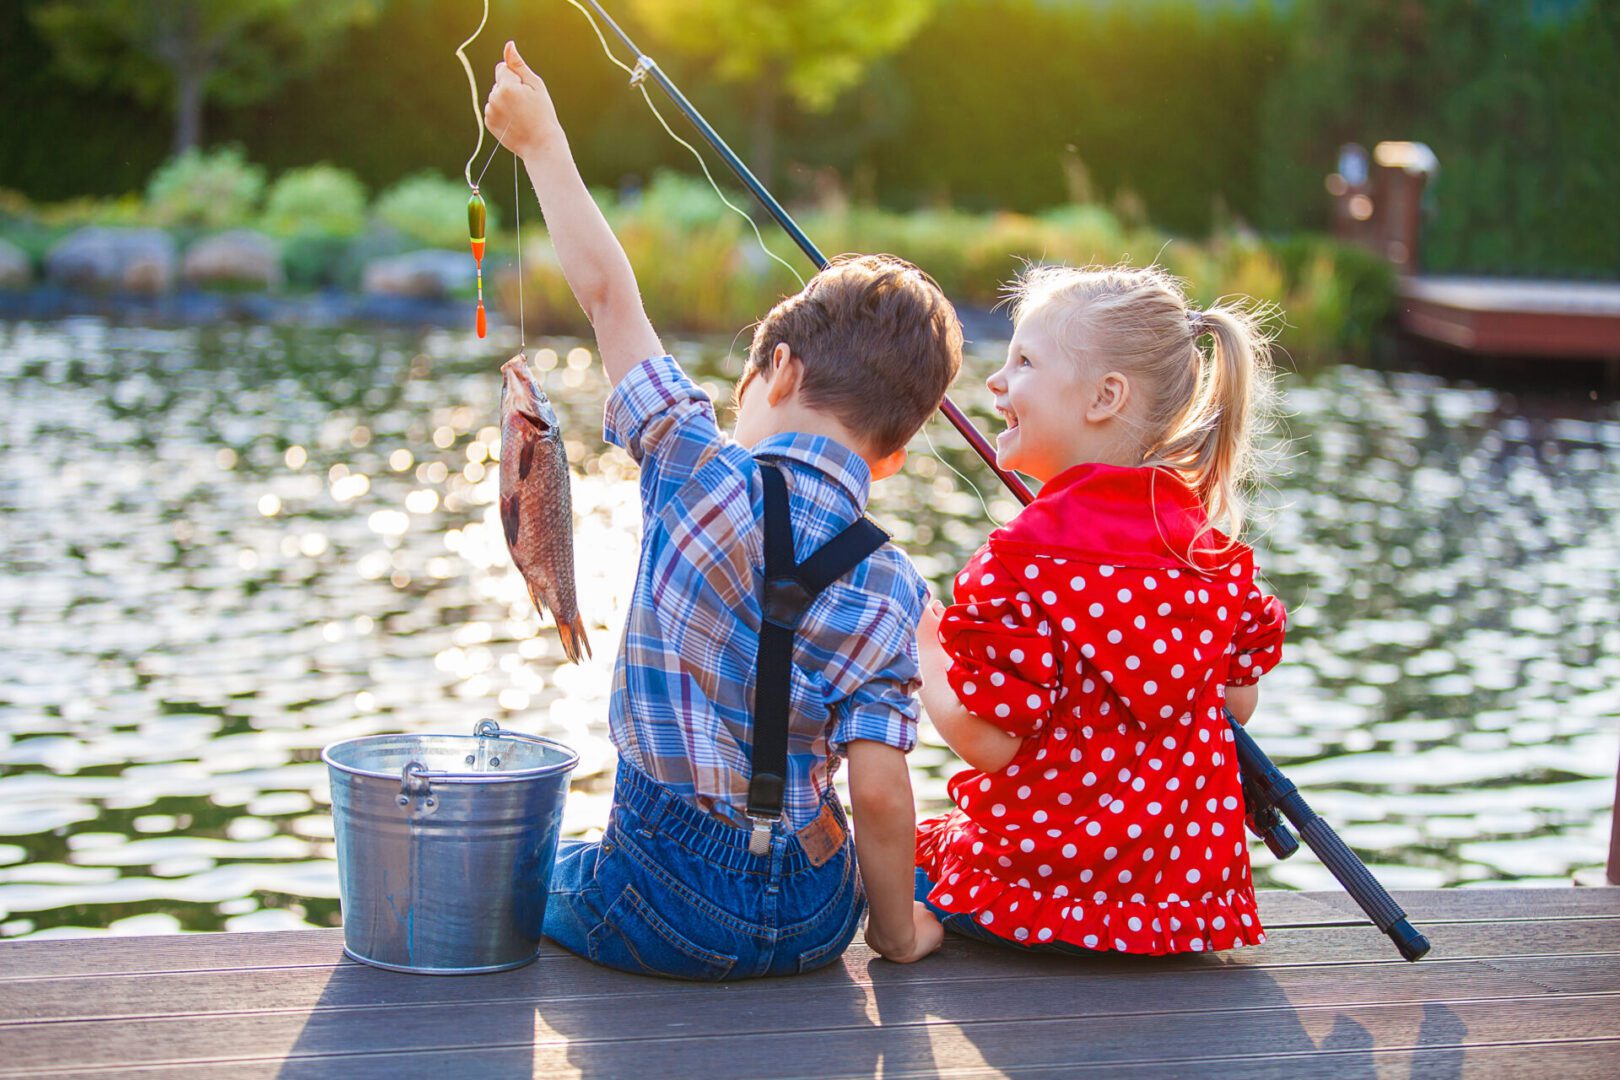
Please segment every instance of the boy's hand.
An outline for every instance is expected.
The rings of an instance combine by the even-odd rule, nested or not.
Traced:
[[[933,953],[941,947],[944,934],[943,926],[922,901],[914,901],[912,915],[912,941],[908,947],[896,947],[896,943],[883,941],[875,936],[869,920],[865,935],[866,943],[883,958],[896,963],[912,963]]]
[[[511,152],[525,158],[563,140],[564,136],[551,99],[543,82],[523,60],[513,42],[507,41],[503,60],[496,67],[495,81],[484,110],[486,128]]]

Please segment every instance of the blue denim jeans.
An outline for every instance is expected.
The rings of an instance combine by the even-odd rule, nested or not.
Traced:
[[[565,948],[596,963],[624,971],[694,980],[728,980],[811,971],[836,960],[852,939],[866,906],[847,823],[835,793],[829,793],[827,811],[835,816],[841,841],[820,866],[814,865],[801,837],[777,827],[768,853],[756,856],[748,852],[748,832],[709,814],[627,764],[620,764],[609,823],[600,842],[564,841],[559,847],[545,912],[544,933]]]
[[[946,912],[929,901],[928,897],[935,885],[920,866],[915,873],[915,899],[924,903],[947,930],[960,936],[1027,953],[1045,953],[1073,956],[1095,956],[1095,951],[1062,942],[1054,942],[1025,945],[993,933],[981,925],[971,914]]]

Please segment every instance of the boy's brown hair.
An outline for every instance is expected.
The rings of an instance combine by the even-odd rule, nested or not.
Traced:
[[[803,365],[803,399],[807,405],[828,412],[867,441],[867,450],[880,458],[904,447],[939,405],[961,366],[963,335],[955,309],[931,277],[907,261],[890,255],[850,255],[835,258],[799,292],[779,302],[756,327],[742,386],[756,376],[768,376],[775,344],[785,342]]]

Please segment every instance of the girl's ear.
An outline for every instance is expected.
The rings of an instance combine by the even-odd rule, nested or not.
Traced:
[[[1101,377],[1095,386],[1092,399],[1086,410],[1086,419],[1094,423],[1101,422],[1117,417],[1123,414],[1130,395],[1130,383],[1127,377],[1116,371],[1110,371]]]

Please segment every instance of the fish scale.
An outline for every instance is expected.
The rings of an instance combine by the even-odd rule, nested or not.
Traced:
[[[558,418],[521,353],[504,363],[501,411],[500,512],[509,549],[538,611],[552,613],[564,652],[573,663],[592,653],[578,608],[574,570],[571,478]]]

